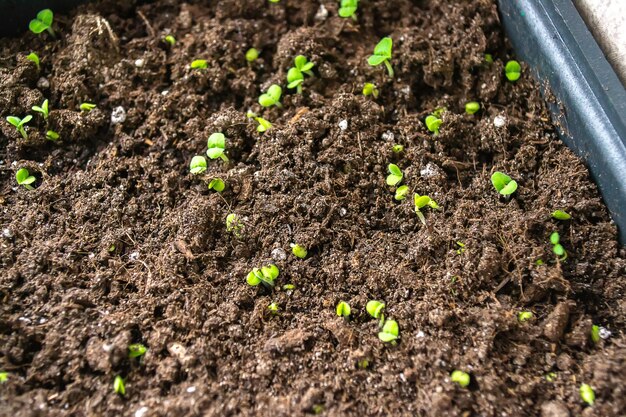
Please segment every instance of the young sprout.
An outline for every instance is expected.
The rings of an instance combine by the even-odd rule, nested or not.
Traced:
[[[28,139],[28,136],[25,129],[25,125],[32,119],[32,115],[28,115],[21,119],[15,116],[8,116],[6,119],[9,123],[15,127],[17,131],[21,134],[24,139]]]
[[[487,53],[487,54],[484,55],[484,58],[487,63],[493,63],[494,61],[493,62],[493,57],[492,55]]]
[[[271,3],[278,3],[281,1],[279,0],[267,0]]]
[[[40,60],[37,54],[33,52],[31,52],[26,58],[30,61],[34,63],[38,71],[40,70]]]
[[[340,7],[338,11],[339,16],[343,18],[351,18],[355,21],[357,21],[357,18],[355,14],[358,8],[358,0],[341,0]]]
[[[545,377],[546,381],[550,382],[554,382],[557,378],[558,376],[556,372],[550,372],[545,375]]]
[[[392,54],[392,46],[393,42],[390,37],[384,37],[376,46],[373,54],[368,59],[368,64],[372,66],[378,66],[384,63],[388,71],[389,76],[392,78],[394,77],[394,72],[392,67],[390,61]]]
[[[3,383],[5,383],[8,379],[8,372],[2,371],[0,371],[0,384]]]
[[[219,193],[221,193],[225,188],[225,184],[223,180],[219,178],[213,178],[208,185],[208,189],[210,190],[212,189]]]
[[[592,325],[592,327],[590,333],[590,337],[593,343],[595,344],[599,343],[601,338],[600,335],[600,327],[597,325]]]
[[[59,135],[57,132],[50,130],[49,129],[46,133],[46,138],[49,140],[54,141],[58,140],[60,136]]]
[[[395,153],[400,153],[404,151],[404,146],[400,144],[395,144],[397,145],[393,145],[392,150]]]
[[[249,62],[254,62],[259,56],[259,52],[258,50],[254,48],[249,48],[245,55],[245,59]]]
[[[462,242],[457,240],[456,245],[460,247],[456,250],[456,253],[460,255],[460,254],[464,253],[466,245]]]
[[[139,343],[135,343],[128,346],[128,357],[131,359],[143,356],[146,353],[147,349],[145,345]]]
[[[169,45],[173,47],[175,45],[176,41],[175,37],[174,36],[170,34],[171,35],[167,35],[164,37],[164,41],[168,43]]]
[[[315,64],[307,61],[309,60],[303,55],[298,55],[294,60],[295,66],[289,69],[287,76],[288,88],[291,89],[296,88],[298,94],[302,94],[302,84],[304,81],[304,75],[312,76],[314,75],[311,70]]]
[[[228,162],[229,160],[225,153],[225,145],[226,137],[221,133],[212,133],[208,139],[207,146],[207,156],[212,159],[221,158],[224,162]]]
[[[491,175],[491,181],[495,189],[502,195],[507,197],[514,193],[517,190],[518,186],[517,182],[513,180],[507,175],[501,172],[497,171]]]
[[[207,168],[207,163],[206,159],[202,156],[201,155],[197,155],[192,158],[190,165],[190,173],[196,175],[203,173]]]
[[[260,268],[255,268],[248,273],[246,281],[251,286],[257,286],[261,284],[268,288],[273,288],[275,284],[275,281],[279,274],[279,270],[277,266],[272,264]]]
[[[232,232],[237,238],[241,237],[241,230],[242,232],[244,226],[243,224],[239,218],[235,213],[230,213],[226,218],[226,227],[228,232]]]
[[[480,109],[480,104],[477,102],[473,101],[465,104],[465,111],[466,113],[471,115],[477,113]]]
[[[362,92],[364,96],[368,96],[371,95],[375,98],[378,98],[379,94],[379,91],[374,83],[365,83]]]
[[[27,190],[31,190],[35,189],[30,185],[33,184],[36,180],[36,178],[29,173],[28,169],[24,168],[20,168],[16,173],[16,180],[18,184],[24,186]]]
[[[563,221],[571,219],[571,215],[564,211],[560,210],[555,210],[551,215],[554,219],[561,220]]]
[[[558,256],[561,261],[563,261],[567,259],[567,253],[563,246],[560,243],[560,236],[558,232],[553,232],[550,236],[550,242],[551,242],[553,246],[553,250],[554,254]]]
[[[117,375],[114,380],[113,387],[116,394],[123,396],[127,393],[126,392],[124,380],[121,376]]]
[[[279,309],[279,307],[277,303],[275,302],[273,302],[269,304],[267,308],[270,313],[273,314],[277,314]]]
[[[594,406],[593,405],[595,401],[595,393],[593,389],[590,385],[589,385],[585,383],[581,384],[579,392],[580,392],[580,396],[583,401],[584,402],[590,406]]]
[[[434,134],[436,137],[439,133],[439,129],[442,123],[442,121],[439,116],[438,116],[434,114],[430,114],[432,115],[428,115],[425,119],[425,124],[428,130]]]
[[[346,302],[345,301],[341,301],[337,304],[336,308],[336,312],[337,316],[347,318],[349,317],[351,313],[351,309],[350,305]]]
[[[470,385],[471,379],[470,375],[467,373],[463,371],[459,370],[456,370],[451,373],[450,377],[451,381],[457,383],[460,387],[465,388]]]
[[[514,60],[510,60],[512,61],[508,61],[505,67],[505,75],[508,80],[512,82],[513,82],[519,79],[521,75],[521,68],[520,63]]]
[[[44,118],[44,120],[47,120],[49,115],[49,102],[47,98],[42,104],[40,108],[40,106],[33,106],[32,109],[33,111],[38,112],[42,114]]]
[[[298,244],[292,244],[294,243],[290,244],[290,245],[292,249],[292,253],[297,257],[301,259],[303,259],[307,256],[308,252],[306,248]]]
[[[44,9],[37,14],[36,18],[30,21],[29,28],[33,33],[38,34],[42,33],[45,30],[54,37],[56,36],[52,28],[53,18],[53,12],[49,9]]]
[[[208,68],[208,64],[207,60],[201,59],[197,59],[199,60],[195,60],[190,64],[190,68],[193,69],[206,69]]]
[[[96,106],[94,103],[85,102],[81,104],[80,105],[79,107],[81,111],[85,112],[89,112],[97,107]]]
[[[398,323],[394,320],[386,320],[381,330],[378,334],[378,338],[385,343],[390,342],[394,345],[399,336],[399,328]]]
[[[287,284],[283,285],[283,290],[288,291],[294,290],[295,289],[295,285],[293,284]]]
[[[404,185],[402,185],[396,189],[394,199],[398,201],[401,201],[405,200],[409,192],[410,191],[408,186]]]
[[[414,197],[414,202],[415,210],[416,214],[424,226],[426,223],[425,218],[421,210],[423,208],[428,206],[433,209],[438,209],[439,205],[433,200],[429,196],[423,195],[425,196],[421,196],[415,192]]]
[[[387,176],[386,181],[387,185],[391,186],[395,186],[399,184],[402,180],[403,178],[403,174],[399,167],[397,165],[393,164],[389,164],[388,167],[388,171],[391,173]]]
[[[247,113],[247,117],[252,119],[256,121],[258,123],[257,130],[260,133],[266,132],[268,130],[272,127],[272,123],[267,120],[261,117],[259,117],[254,113],[250,111]]]
[[[384,320],[384,315],[383,311],[385,307],[385,303],[380,301],[374,300],[370,300],[366,305],[366,311],[374,318],[379,320],[379,326],[382,327]]]
[[[357,361],[357,367],[360,369],[367,369],[369,366],[369,360],[366,358]]]
[[[267,92],[261,95],[258,100],[259,104],[263,107],[269,107],[273,106],[282,107],[280,100],[282,93],[282,89],[279,85],[273,84],[268,88]]]
[[[532,312],[528,311],[522,311],[518,313],[517,318],[520,323],[523,323],[530,320],[534,318],[534,314]]]

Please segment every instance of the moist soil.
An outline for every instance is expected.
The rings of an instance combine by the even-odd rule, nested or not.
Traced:
[[[333,416],[626,416],[625,257],[614,226],[585,165],[559,141],[536,82],[525,72],[515,84],[503,77],[503,64],[514,56],[504,37],[494,1],[361,1],[356,20],[339,18],[336,1],[151,1],[95,2],[54,19],[57,38],[25,32],[18,39],[0,39],[1,178],[0,199],[0,367],[9,377],[0,387],[1,414],[15,416],[288,416],[314,414]],[[306,77],[302,96],[285,88],[281,108],[261,109],[256,98],[273,83],[285,85],[286,73],[298,53],[315,63],[314,77]],[[415,215],[412,196],[399,203],[385,181],[388,163],[398,164],[411,191],[434,198],[441,209],[423,209],[426,226]],[[216,131],[226,134],[228,162],[209,160],[205,174],[189,175],[190,158],[205,153],[207,137]],[[378,323],[364,311],[370,299],[384,300],[386,317],[398,321],[401,335],[395,346],[378,340]],[[382,36],[393,37],[393,81],[383,66],[371,67],[365,62]],[[246,285],[249,270],[273,262],[281,269],[274,290]],[[520,184],[509,199],[499,196],[489,179],[494,171],[505,171]],[[440,134],[434,137],[424,126],[425,115],[445,106]],[[25,141],[4,118],[34,113]],[[32,192],[15,184],[15,171],[25,166],[38,178]],[[562,262],[552,252],[549,235],[557,230],[569,257]],[[581,382],[595,388],[596,404],[587,407],[578,396]],[[245,112],[250,109],[274,123],[263,135]],[[471,373],[471,385],[463,389],[449,379],[455,368]],[[231,212],[240,217],[244,228],[237,234],[227,232],[224,219]],[[49,98],[51,111],[47,122],[29,109]],[[141,359],[128,359],[130,343],[142,343],[149,349]],[[349,321],[335,315],[338,301],[347,300],[353,309]],[[381,92],[378,99],[361,95],[364,82],[374,82]],[[207,183],[217,176],[228,184],[222,195],[208,189]],[[113,393],[114,376],[126,378],[126,396]],[[291,242],[309,248],[304,261],[291,255]],[[573,215],[570,221],[555,221],[549,214],[559,208]],[[259,60],[248,64],[243,56],[250,46],[261,51]],[[481,101],[479,114],[464,114],[465,102]],[[111,123],[111,114],[121,105],[127,116],[122,123]],[[596,344],[590,340],[591,324],[602,326],[602,337]],[[41,71],[24,57],[33,50],[41,57]],[[205,71],[188,68],[194,59],[208,59]],[[534,319],[521,324],[516,317],[520,311],[532,311]],[[98,105],[89,114],[78,111],[82,101]],[[44,139],[48,128],[61,134],[57,143]],[[167,33],[177,38],[173,47],[162,40]],[[272,301],[280,307],[275,315],[266,308]],[[391,151],[394,144],[405,146],[401,153]]]

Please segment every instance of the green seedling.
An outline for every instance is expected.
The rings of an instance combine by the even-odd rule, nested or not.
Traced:
[[[20,168],[16,173],[16,180],[18,184],[23,186],[28,190],[32,190],[34,189],[31,184],[33,184],[36,180],[36,178],[29,173],[28,169],[24,168]]]
[[[287,284],[283,285],[283,290],[287,291],[291,291],[295,289],[295,285],[293,284]]]
[[[522,311],[518,313],[517,318],[520,323],[523,323],[530,320],[534,318],[534,314],[532,312],[528,311]]]
[[[355,21],[357,21],[356,12],[358,8],[358,0],[341,0],[340,6],[338,12],[339,16],[343,18],[351,18]]]
[[[28,115],[21,119],[15,116],[8,116],[6,119],[9,123],[15,127],[17,131],[21,134],[24,139],[28,139],[28,137],[27,133],[25,129],[25,125],[32,119],[32,115]]]
[[[512,194],[517,190],[518,186],[517,182],[513,180],[507,175],[501,172],[497,171],[491,175],[491,181],[495,189],[502,195],[508,198]]]
[[[147,349],[145,345],[138,343],[134,344],[132,344],[128,346],[128,357],[131,359],[140,357],[144,355],[147,351]]]
[[[438,116],[434,114],[431,114],[426,117],[424,122],[428,130],[434,134],[435,137],[439,134],[439,130],[442,123],[442,119]]]
[[[36,53],[32,52],[25,58],[34,63],[38,71],[40,71],[40,61],[39,57]]]
[[[403,174],[399,167],[397,165],[393,164],[389,164],[388,167],[388,171],[391,173],[387,176],[386,181],[387,185],[392,186],[392,187],[397,185],[401,182],[403,178]]]
[[[392,55],[392,46],[393,42],[390,37],[384,37],[376,46],[373,54],[368,59],[368,64],[372,66],[378,66],[382,64],[385,64],[389,75],[392,79],[394,76],[394,72],[390,62]]]
[[[357,362],[357,366],[359,369],[363,369],[363,370],[368,368],[370,364],[368,359],[362,359],[358,361]]]
[[[282,89],[279,85],[273,84],[268,88],[267,92],[261,95],[258,100],[259,104],[263,107],[269,107],[273,106],[282,107],[280,100],[282,93]]]
[[[33,106],[32,109],[34,111],[42,114],[44,118],[44,120],[47,120],[49,115],[49,102],[47,98],[42,104],[41,106]]]
[[[471,378],[469,374],[463,371],[459,370],[456,370],[451,373],[450,378],[452,382],[457,383],[460,387],[465,388],[469,386],[471,381]]]
[[[294,243],[290,244],[290,245],[292,249],[292,253],[297,257],[301,259],[303,259],[307,256],[308,252],[306,248],[298,244],[292,244]]]
[[[207,167],[207,163],[206,159],[202,156],[201,155],[197,155],[192,158],[192,159],[190,163],[190,173],[196,175],[200,174],[206,171]]]
[[[597,325],[592,325],[592,327],[590,333],[590,337],[593,343],[595,344],[599,343],[601,339],[600,336],[600,327]]]
[[[221,158],[224,162],[228,162],[229,160],[225,153],[225,146],[226,140],[225,136],[221,133],[212,133],[208,139],[207,146],[207,156],[212,159]]]
[[[433,209],[439,209],[439,205],[432,199],[428,196],[424,195],[425,196],[421,196],[415,192],[414,197],[414,202],[415,210],[416,214],[424,226],[426,223],[425,218],[421,210],[422,208],[429,207]]]
[[[465,112],[468,114],[472,115],[476,113],[480,110],[480,104],[477,102],[472,101],[465,104]]]
[[[378,334],[378,338],[382,341],[386,343],[390,342],[394,345],[399,337],[399,328],[398,323],[394,320],[387,320],[382,327],[380,332]]]
[[[545,375],[545,380],[548,382],[554,382],[558,378],[558,374],[555,372],[550,372]]]
[[[364,96],[367,96],[372,95],[374,98],[378,98],[379,94],[379,91],[375,84],[371,83],[365,83],[362,92]]]
[[[380,301],[374,300],[370,300],[366,305],[366,311],[374,318],[379,320],[379,327],[382,327],[384,322],[384,314],[383,312],[385,307],[385,303]]]
[[[555,210],[551,215],[554,219],[561,220],[563,221],[571,219],[571,215],[564,211],[560,210]]]
[[[408,195],[410,191],[408,186],[404,185],[402,185],[396,189],[394,199],[398,201],[402,201],[405,200]]]
[[[119,395],[121,396],[125,396],[126,392],[124,379],[121,376],[117,375],[114,380],[113,384],[114,392]]]
[[[192,69],[206,69],[208,68],[208,64],[207,60],[202,59],[198,59],[191,62],[190,67]]]
[[[492,55],[487,53],[487,54],[484,55],[484,58],[487,63],[492,63],[494,62],[493,57]]]
[[[52,28],[53,18],[53,12],[49,9],[45,9],[40,11],[37,15],[35,19],[31,20],[29,24],[29,28],[33,33],[38,34],[42,33],[44,30],[54,37],[56,37],[55,33]]]
[[[279,276],[279,270],[277,266],[272,264],[259,268],[255,268],[248,273],[246,281],[251,286],[257,286],[261,284],[268,288],[274,288],[276,278]]]
[[[164,41],[166,42],[172,47],[175,45],[176,41],[175,37],[172,35],[168,35],[164,37]]]
[[[392,150],[392,152],[396,153],[400,153],[404,151],[404,146],[400,144],[395,144],[397,145],[393,145]]]
[[[268,130],[272,127],[272,123],[267,120],[261,117],[259,117],[254,113],[249,111],[246,116],[254,120],[258,123],[257,130],[260,133],[266,132]]]
[[[267,308],[270,313],[273,314],[277,314],[279,310],[279,307],[277,303],[275,302],[273,302],[269,304]]]
[[[79,109],[84,112],[89,112],[97,107],[96,106],[96,105],[92,103],[87,102],[80,104]]]
[[[249,62],[254,62],[259,56],[259,52],[258,50],[254,48],[249,48],[245,55],[245,59]]]
[[[239,239],[244,226],[239,217],[234,213],[230,213],[226,218],[226,227],[227,231],[233,233]]]
[[[560,243],[560,236],[558,232],[553,232],[550,236],[550,241],[553,246],[553,250],[554,254],[558,256],[561,261],[563,261],[567,259],[567,253],[563,246]]]
[[[267,0],[271,3],[278,3],[281,1],[279,0]]]
[[[54,131],[50,130],[49,129],[46,133],[46,139],[50,140],[51,141],[57,141],[59,138],[60,137],[58,133]]]
[[[593,405],[595,401],[595,393],[593,389],[590,385],[589,385],[585,383],[581,384],[579,392],[580,392],[580,396],[583,402],[584,402],[590,406],[594,406]]]
[[[349,304],[345,301],[341,301],[337,304],[336,308],[336,312],[337,316],[346,318],[346,319],[350,316],[351,312],[351,308]]]
[[[512,60],[507,62],[505,66],[505,75],[508,80],[512,82],[516,81],[520,78],[521,74],[521,68],[520,63],[514,60]]]
[[[537,259],[535,262],[535,263],[537,266],[541,266],[544,265],[544,261],[541,259]]]
[[[302,85],[304,81],[304,75],[307,75],[311,77],[314,76],[313,72],[311,71],[315,64],[307,61],[309,60],[303,55],[298,55],[294,60],[294,64],[295,66],[289,69],[287,75],[288,88],[291,89],[296,88],[298,94],[302,94]]]
[[[1,372],[0,373],[0,384],[1,384],[5,383],[8,379],[8,372],[3,371]]]
[[[457,241],[456,244],[459,248],[456,251],[457,255],[458,253],[459,255],[464,253],[466,245],[462,242],[461,241]]]
[[[223,180],[219,178],[213,178],[208,185],[208,189],[210,190],[212,189],[219,193],[221,193],[225,188],[225,184]]]

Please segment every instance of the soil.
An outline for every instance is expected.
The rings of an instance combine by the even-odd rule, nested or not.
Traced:
[[[356,22],[337,16],[338,1],[154,1],[96,2],[55,18],[56,39],[25,32],[19,39],[0,39],[0,207],[0,369],[9,373],[0,389],[0,414],[15,416],[291,416],[311,414],[334,416],[626,416],[625,257],[614,225],[584,164],[560,142],[540,94],[525,65],[522,78],[513,84],[503,77],[503,64],[514,56],[504,37],[494,1],[361,0]],[[282,108],[261,109],[256,98],[273,83],[285,85],[286,73],[298,53],[315,63],[314,76],[305,80],[302,96],[284,89]],[[385,180],[391,162],[400,166],[409,189],[437,200],[440,210],[424,209],[425,227],[414,214],[412,197],[398,203]],[[190,158],[205,152],[207,136],[216,131],[226,134],[229,163],[209,160],[206,174],[189,175]],[[387,317],[398,321],[401,337],[395,346],[377,339],[378,323],[364,311],[370,299],[385,300]],[[365,62],[382,35],[394,38],[393,66],[397,76],[391,81],[383,66],[372,68]],[[23,116],[46,98],[51,101],[49,122],[34,114],[26,141],[4,120],[7,115]],[[274,290],[246,285],[249,270],[273,262],[281,271]],[[506,172],[520,184],[510,199],[499,196],[489,180],[495,170]],[[446,106],[440,134],[434,137],[424,126],[425,115]],[[15,171],[26,166],[37,178],[34,191],[16,185]],[[569,257],[562,262],[553,254],[548,235],[557,230]],[[273,128],[261,135],[246,114],[250,108],[273,123]],[[239,237],[226,231],[225,217],[235,212],[245,225]],[[462,389],[448,377],[455,368],[471,373],[471,386]],[[585,406],[578,392],[581,383],[591,384],[597,396],[594,406]],[[129,343],[144,343],[149,350],[140,360],[127,358]],[[353,306],[350,321],[335,316],[335,306],[341,299]],[[375,82],[382,93],[377,99],[360,94],[364,82]],[[222,195],[208,189],[207,183],[218,176],[228,184]],[[589,340],[592,323],[609,330],[597,344]],[[305,245],[309,252],[304,261],[291,254],[290,243]],[[477,115],[464,114],[464,102],[478,100],[483,107]],[[126,378],[126,396],[113,393],[114,376]],[[120,105],[126,110],[126,121],[112,125],[111,114]],[[250,46],[261,50],[260,58],[249,65],[243,56]],[[24,56],[35,50],[43,61],[40,73]],[[550,218],[555,209],[567,210],[573,219],[563,222]],[[190,70],[193,59],[208,59],[207,70]],[[516,317],[520,311],[532,311],[535,319],[521,324]],[[58,143],[45,140],[47,128],[61,134]],[[90,113],[79,113],[80,102],[98,104]],[[178,40],[172,48],[161,39],[170,32]],[[271,301],[280,306],[276,315],[266,310]],[[399,155],[391,150],[396,143],[405,146]],[[485,52],[494,56],[492,65],[484,61]]]

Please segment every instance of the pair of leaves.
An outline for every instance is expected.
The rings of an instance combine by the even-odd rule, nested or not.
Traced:
[[[392,46],[393,42],[390,37],[384,37],[376,46],[373,54],[368,59],[369,65],[373,66],[377,66],[391,59],[392,53]]]
[[[513,82],[518,80],[521,76],[521,66],[518,61],[512,60],[507,62],[505,66],[505,75],[509,81]]]
[[[190,172],[195,175],[197,175],[203,173],[207,168],[207,163],[206,159],[202,156],[201,155],[197,155],[192,158],[190,165]]]
[[[226,140],[225,136],[221,133],[214,133],[208,138],[207,147],[207,156],[212,159],[220,158],[226,162],[229,161],[225,154],[225,144]]]
[[[518,186],[517,182],[513,180],[507,175],[501,172],[497,171],[492,174],[491,179],[493,185],[500,194],[504,196],[508,196],[512,194],[517,190]]]
[[[281,107],[280,101],[282,94],[282,88],[276,84],[272,84],[269,88],[266,93],[262,94],[259,98],[258,103],[263,107],[270,107],[275,105]]]
[[[338,11],[339,16],[345,18],[352,18],[356,20],[355,13],[358,8],[358,0],[341,0],[340,7]]]
[[[33,184],[36,180],[36,178],[29,173],[28,169],[24,168],[20,168],[16,173],[16,180],[18,184],[24,186],[27,190],[31,190],[34,188],[30,185]]]
[[[403,174],[399,167],[397,165],[393,164],[389,164],[388,169],[390,173],[387,177],[386,180],[387,185],[391,186],[395,186],[399,184],[402,180],[403,178]]]
[[[39,34],[46,30],[54,36],[54,33],[51,27],[53,22],[53,12],[49,9],[44,9],[38,13],[36,18],[30,21],[29,25],[29,29],[35,34]]]
[[[382,327],[381,331],[377,334],[380,340],[386,343],[390,342],[394,342],[398,339],[399,335],[399,328],[398,323],[394,320],[387,320]]]
[[[439,129],[442,123],[442,120],[437,116],[433,114],[431,114],[425,118],[425,124],[427,128],[430,132],[433,132],[435,136],[439,134]]]
[[[28,115],[21,119],[15,116],[8,116],[6,119],[9,123],[18,129],[19,130],[24,128],[22,127],[32,119],[32,115]]]
[[[279,274],[279,270],[277,266],[272,264],[259,268],[255,268],[248,274],[247,279],[247,283],[252,286],[256,286],[262,284],[268,287],[274,287],[274,283]]]
[[[49,103],[48,99],[44,100],[44,101],[41,106],[34,106],[33,105],[32,110],[40,113],[43,115],[44,119],[47,119],[49,115]]]

